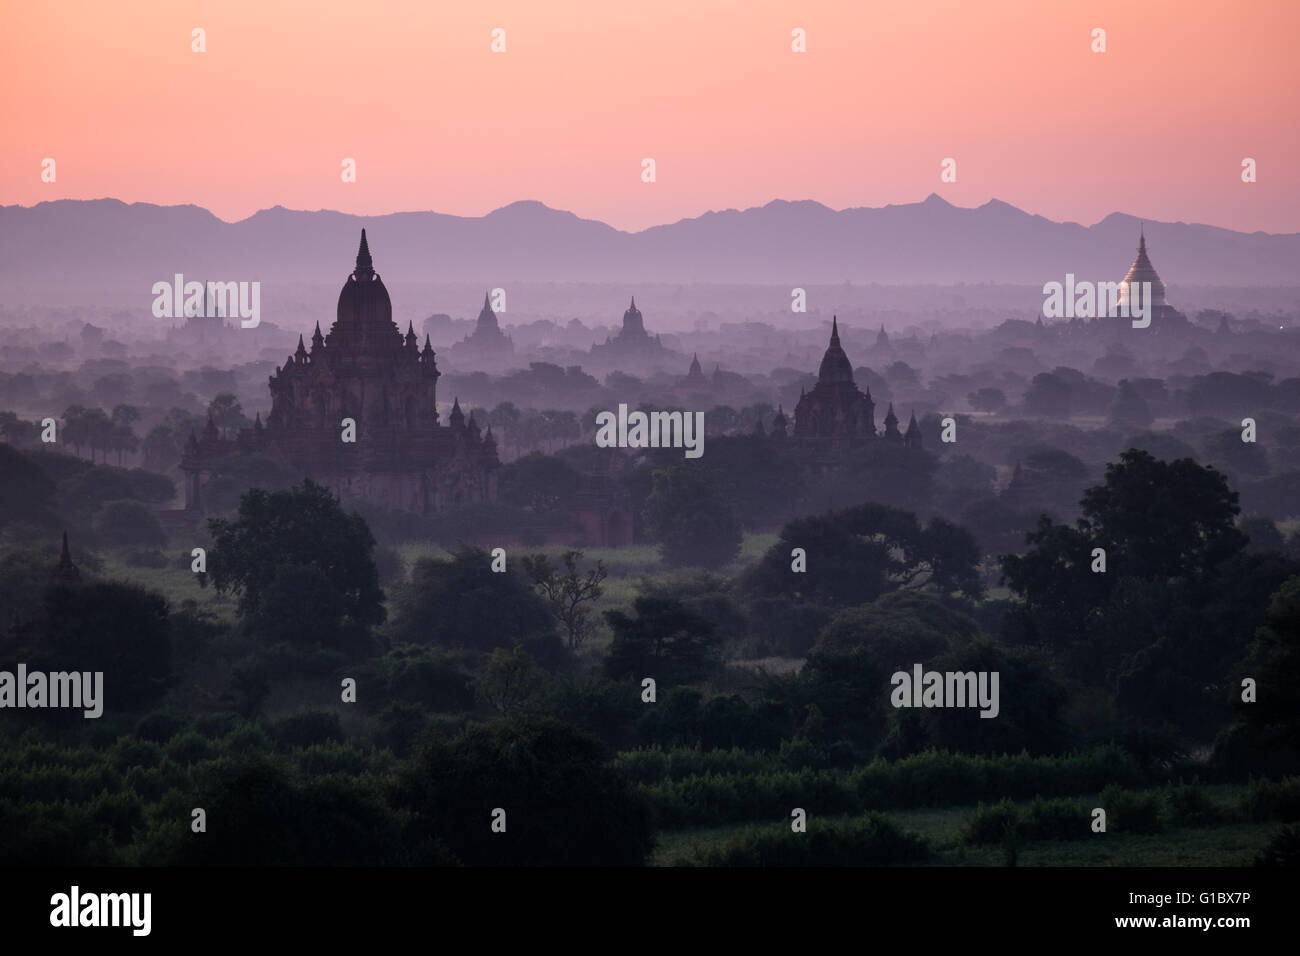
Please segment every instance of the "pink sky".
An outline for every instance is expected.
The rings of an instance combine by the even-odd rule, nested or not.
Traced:
[[[421,208],[474,217],[516,200],[535,199],[627,230],[781,199],[813,199],[835,208],[919,201],[933,191],[965,207],[996,197],[1048,218],[1093,223],[1114,210],[1159,220],[1204,222],[1247,231],[1300,232],[1300,59],[1294,51],[1300,16],[1297,0],[1092,0],[800,0],[659,0],[625,3],[596,0],[419,2],[295,0],[42,0],[8,6],[0,39],[0,114],[4,119],[0,204],[106,196],[165,204],[195,203],[230,221],[273,205],[374,214]],[[940,183],[940,161],[956,158],[958,182]],[[1258,183],[1241,182],[1242,158],[1258,161]],[[1107,53],[1090,52],[1092,28],[1107,30]],[[791,53],[791,30],[806,29],[808,53]],[[657,183],[641,182],[641,158],[657,160]],[[340,181],[342,158],[357,160],[358,182]],[[207,53],[191,53],[192,28],[206,29]],[[492,28],[506,30],[507,53],[490,52]],[[40,182],[44,157],[57,162],[57,183]]]

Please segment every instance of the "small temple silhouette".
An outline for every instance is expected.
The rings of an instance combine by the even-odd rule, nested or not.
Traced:
[[[658,335],[650,335],[645,328],[642,314],[636,306],[635,297],[631,296],[630,307],[624,312],[621,330],[613,337],[607,337],[605,343],[599,343],[592,346],[591,351],[593,356],[609,360],[631,360],[660,357],[669,351],[661,342]]]
[[[473,332],[454,346],[452,350],[457,360],[471,362],[490,362],[511,357],[514,352],[514,344],[510,337],[502,331],[498,318],[490,303],[490,293],[485,292],[484,301]]]
[[[60,559],[51,576],[52,583],[59,584],[75,584],[80,582],[81,578],[80,571],[71,559],[67,530],[62,533],[62,545]]]

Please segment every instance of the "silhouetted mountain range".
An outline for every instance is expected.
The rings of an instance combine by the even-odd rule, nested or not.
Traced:
[[[0,301],[31,301],[52,283],[92,295],[144,289],[181,271],[187,279],[260,280],[265,286],[277,282],[339,282],[351,269],[361,226],[367,227],[377,270],[391,281],[533,281],[774,283],[792,286],[849,281],[891,284],[981,282],[1040,284],[1071,273],[1090,280],[1119,280],[1134,257],[1139,225],[1137,218],[1116,212],[1093,226],[1053,222],[994,199],[978,208],[958,208],[933,194],[920,203],[836,211],[813,201],[774,201],[760,208],[715,212],[630,234],[532,201],[517,202],[475,219],[420,211],[361,217],[330,211],[296,211],[276,207],[228,224],[198,206],[163,206],[106,199],[0,207]],[[1152,261],[1172,290],[1183,284],[1292,285],[1300,274],[1300,234],[1241,233],[1211,226],[1147,221],[1146,232]]]

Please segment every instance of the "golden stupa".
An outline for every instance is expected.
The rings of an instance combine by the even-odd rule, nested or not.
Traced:
[[[1129,301],[1129,290],[1132,283],[1150,282],[1150,303],[1143,303],[1144,307],[1150,307],[1154,310],[1162,310],[1166,305],[1165,286],[1151,263],[1147,253],[1143,228],[1140,233],[1138,252],[1130,268],[1120,284],[1119,301],[1121,308],[1126,308]]]

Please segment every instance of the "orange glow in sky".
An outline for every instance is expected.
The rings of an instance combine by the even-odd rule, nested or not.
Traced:
[[[1247,231],[1300,232],[1300,59],[1294,51],[1300,16],[1297,0],[952,0],[655,0],[617,4],[602,0],[354,0],[121,0],[44,0],[8,5],[0,33],[1,203],[30,205],[48,199],[113,197],[128,201],[200,205],[231,221],[273,205],[368,214],[424,209],[475,217],[516,200],[532,199],[628,230],[781,199],[813,199],[835,208],[919,201],[933,191],[964,207],[995,197],[1047,218],[1092,223],[1117,210],[1157,220],[1204,222]],[[956,159],[957,182],[940,183],[940,163]],[[1242,183],[1241,162],[1256,159],[1258,182]],[[356,159],[357,182],[339,177],[343,158]],[[41,163],[55,158],[57,182],[41,182]],[[795,28],[806,30],[807,53],[790,50]],[[194,28],[206,30],[206,53],[191,52]],[[493,53],[491,32],[505,29],[506,53]],[[1091,33],[1105,29],[1107,52],[1093,53]],[[645,157],[656,162],[656,182],[640,179]]]

